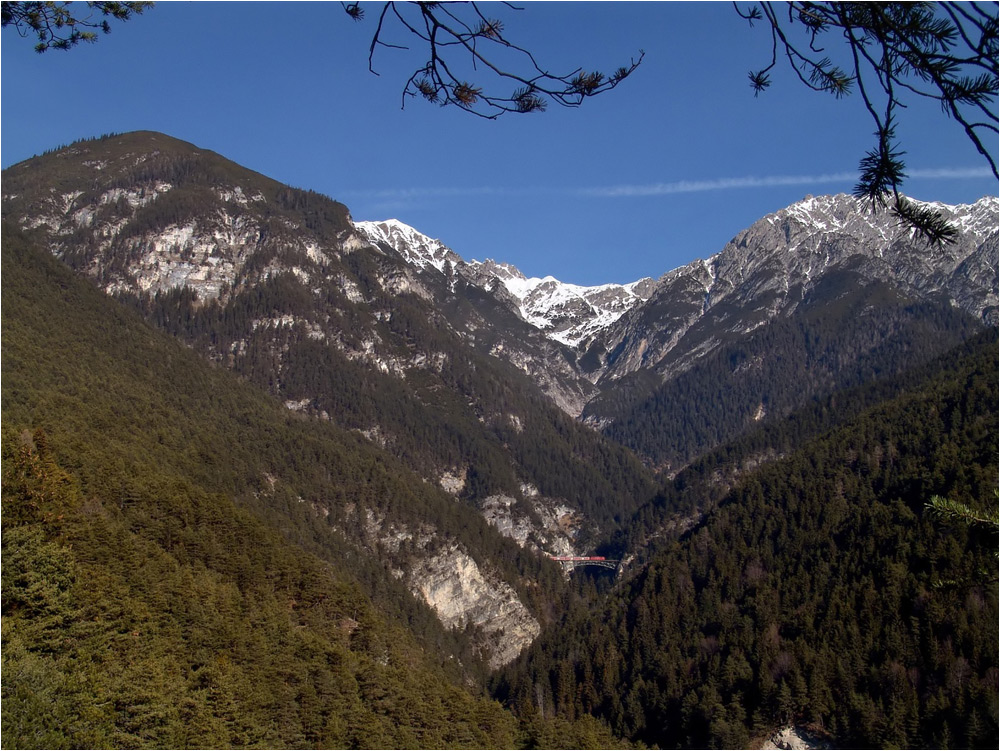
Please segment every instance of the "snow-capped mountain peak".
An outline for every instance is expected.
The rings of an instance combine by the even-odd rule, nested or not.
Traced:
[[[607,284],[589,287],[562,282],[554,277],[526,277],[516,266],[491,259],[466,261],[442,243],[395,219],[376,222],[370,221],[355,222],[355,227],[374,244],[385,243],[411,265],[422,271],[432,268],[446,274],[446,262],[470,283],[490,291],[503,287],[522,318],[556,341],[572,346],[612,324],[629,309],[649,298],[657,282],[649,278],[626,284]]]
[[[369,241],[375,244],[382,242],[390,246],[408,263],[421,269],[432,267],[445,274],[446,263],[450,261],[454,265],[462,262],[461,258],[437,239],[433,239],[395,218],[382,221],[362,221],[354,223],[355,227],[367,237]]]

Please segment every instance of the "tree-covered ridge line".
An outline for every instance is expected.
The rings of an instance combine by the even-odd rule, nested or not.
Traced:
[[[933,207],[912,202],[900,192],[907,173],[895,128],[911,97],[939,102],[943,114],[956,123],[995,176],[999,174],[989,135],[997,133],[998,23],[995,3],[886,3],[808,2],[735,4],[736,13],[752,26],[760,21],[771,34],[771,58],[762,68],[749,71],[749,82],[756,96],[772,86],[771,74],[782,60],[805,88],[860,102],[875,124],[876,145],[860,161],[856,195],[878,206],[891,206],[898,219],[931,244],[953,242],[959,230]],[[422,51],[402,88],[402,104],[415,97],[492,120],[504,115],[543,112],[551,102],[569,108],[617,87],[643,63],[645,51],[609,74],[582,66],[560,73],[540,63],[541,51],[523,47],[507,33],[505,20],[478,3],[384,2],[370,31],[369,71],[375,73],[375,57],[408,52],[410,42]],[[154,5],[148,2],[87,2],[87,16],[71,8],[72,2],[6,2],[0,14],[1,25],[38,40],[34,50],[71,49],[81,41],[94,42],[99,37],[94,28],[110,34],[109,21],[95,19],[96,13],[124,21]],[[341,5],[352,21],[363,22],[367,12],[357,1]]]
[[[919,390],[940,376],[941,372],[963,367],[976,358],[981,349],[996,338],[996,329],[988,329],[971,337],[942,355],[924,364],[851,387],[840,389],[779,420],[764,421],[760,428],[699,457],[663,484],[656,496],[636,512],[602,548],[614,557],[622,556],[626,550],[633,558],[631,565],[644,565],[666,535],[678,536],[692,526],[722,499],[742,477],[755,471],[764,464],[785,458],[805,444],[848,423],[866,410],[910,391]],[[914,340],[908,335],[905,341],[909,345]]]
[[[662,747],[746,747],[789,721],[807,725],[850,747],[994,747],[997,742],[997,594],[995,581],[984,581],[977,572],[995,567],[996,535],[960,525],[943,526],[925,504],[936,493],[979,508],[997,501],[997,348],[995,332],[972,346],[930,383],[872,409],[787,456],[745,476],[696,527],[666,547],[628,584],[612,594],[602,615],[577,620],[540,638],[498,684],[499,694],[514,706],[540,702],[546,711],[569,718],[586,712],[607,720],[616,734]]]
[[[490,313],[458,295],[443,301],[433,285],[411,278],[412,271],[393,252],[358,246],[346,207],[329,198],[285,186],[210,152],[159,133],[139,132],[77,144],[5,170],[4,214],[50,248],[63,261],[140,310],[150,321],[306,413],[367,434],[378,431],[383,446],[432,483],[447,472],[468,475],[462,498],[476,503],[497,492],[520,498],[525,482],[583,512],[593,527],[607,529],[651,496],[652,477],[628,451],[566,418],[524,373],[488,353],[496,335]],[[190,262],[191,245],[205,243],[212,262],[234,270],[215,296],[189,287],[143,290],[139,278],[153,267]],[[196,239],[158,245],[159,237],[195,233]]]

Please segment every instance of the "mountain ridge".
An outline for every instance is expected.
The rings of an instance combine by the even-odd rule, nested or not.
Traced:
[[[637,452],[652,466],[674,471],[678,457],[651,446],[647,433],[669,434],[678,429],[665,419],[652,427],[650,417],[669,402],[697,403],[729,400],[724,393],[706,390],[727,357],[742,360],[743,341],[780,339],[800,373],[774,385],[775,368],[761,361],[767,350],[759,346],[755,361],[741,365],[731,374],[762,372],[755,382],[743,376],[745,404],[734,404],[723,419],[731,426],[712,425],[695,446],[706,450],[760,420],[801,407],[809,396],[823,396],[831,387],[855,385],[853,372],[860,368],[872,374],[897,372],[943,352],[978,326],[995,325],[997,317],[998,198],[992,195],[964,205],[924,204],[942,213],[961,231],[955,243],[936,247],[920,241],[889,212],[878,209],[844,194],[806,198],[756,221],[717,253],[672,270],[655,280],[642,280],[642,295],[632,296],[606,317],[587,301],[587,294],[601,294],[607,287],[580,288],[551,278],[526,280],[517,268],[505,263],[449,260],[454,275],[446,295],[458,295],[454,278],[464,278],[550,341],[550,350],[529,350],[512,337],[491,352],[512,361],[540,381],[547,367],[569,367],[578,395],[566,399],[562,380],[546,391],[560,406]],[[834,349],[825,354],[815,347],[818,336]],[[619,301],[630,285],[613,285]],[[672,415],[688,426],[693,415]],[[873,311],[894,309],[890,319]],[[853,307],[853,318],[835,321]],[[802,390],[803,381],[810,382],[815,393]]]
[[[633,306],[645,300],[656,283],[649,277],[625,284],[610,283],[588,286],[565,283],[550,275],[541,278],[527,277],[513,264],[491,259],[466,261],[443,243],[396,219],[380,221],[360,221],[353,224],[374,243],[384,242],[397,251],[404,260],[422,270],[433,268],[446,276],[457,273],[489,292],[497,293],[497,282],[506,289],[521,318],[560,344],[575,346],[583,339],[606,327]]]
[[[912,268],[907,276],[898,271],[898,245],[916,234],[901,224],[892,228],[885,220],[892,217],[889,211],[865,210],[866,202],[844,194],[807,197],[764,217],[738,234],[718,253],[667,271],[655,280],[649,277],[625,284],[578,285],[562,282],[553,276],[527,278],[518,268],[507,262],[466,260],[451,248],[396,219],[355,222],[355,226],[373,241],[386,241],[409,262],[420,268],[432,267],[444,274],[446,261],[479,271],[471,277],[484,289],[501,282],[511,295],[523,319],[556,341],[572,347],[584,346],[654,295],[657,289],[682,277],[699,278],[705,286],[704,312],[729,294],[771,259],[791,260],[785,272],[793,271],[807,281],[846,259],[827,248],[821,260],[815,251],[798,260],[794,255],[802,245],[818,244],[816,235],[846,234],[881,240],[873,249],[878,259],[890,254],[879,274],[905,280],[921,293],[931,289],[925,269]],[[984,288],[984,271],[996,273],[996,263],[971,271],[962,264],[975,265],[974,250],[965,241],[958,246],[926,247],[945,263],[952,262],[946,270],[960,276],[951,286],[958,289],[958,304],[981,316],[987,324],[996,324],[997,292],[988,289],[978,297],[970,290],[960,288],[962,275],[978,276],[977,282]],[[996,232],[1000,200],[995,196],[985,196],[974,203],[953,205],[909,199],[919,206],[925,206],[941,213],[965,236],[971,235],[986,243]],[[560,307],[579,300],[590,302],[609,291],[619,304],[591,311],[571,310],[586,323],[571,328],[569,335],[559,328]],[[796,234],[795,242],[771,252],[741,254],[734,251],[757,241],[764,225],[777,228],[789,239]]]
[[[548,277],[527,279],[514,265],[493,261],[466,261],[452,249],[397,220],[354,223],[346,206],[318,194],[286,187],[211,153],[160,134],[138,133],[76,144],[5,170],[3,211],[42,236],[52,252],[112,293],[144,299],[143,306],[181,305],[186,309],[156,313],[203,328],[211,307],[252,318],[248,330],[228,323],[206,343],[214,360],[233,366],[248,360],[257,340],[269,339],[271,366],[258,361],[256,370],[285,367],[288,330],[339,350],[349,360],[398,380],[439,378],[449,352],[474,351],[496,366],[513,366],[566,415],[586,421],[634,450],[641,441],[622,429],[635,419],[627,410],[740,343],[804,314],[813,320],[838,314],[837,285],[887,284],[909,299],[958,308],[984,326],[997,316],[997,198],[957,207],[939,206],[961,229],[957,244],[939,247],[921,244],[889,214],[845,195],[810,197],[760,219],[711,257],[626,285],[577,286]],[[335,413],[314,392],[267,375],[290,408],[330,417]],[[828,359],[831,385],[862,351]],[[461,476],[464,470],[451,459],[434,463],[435,476]],[[382,426],[370,423],[354,427],[391,444]],[[539,484],[529,476],[508,482],[502,491],[516,496],[519,483]],[[768,415],[763,400],[733,412]],[[434,327],[436,335],[413,340],[413,327]],[[508,420],[474,405],[477,420]],[[395,308],[403,304],[416,306],[404,323]],[[661,460],[640,451],[651,466],[663,467]],[[194,293],[190,300],[174,299],[185,287]]]

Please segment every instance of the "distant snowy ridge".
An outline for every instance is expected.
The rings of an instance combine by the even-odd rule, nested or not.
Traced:
[[[553,277],[527,277],[513,265],[492,260],[467,262],[441,243],[398,221],[356,223],[372,243],[393,249],[420,273],[455,274],[448,281],[452,292],[458,279],[486,291],[553,342],[583,352],[601,353],[601,364],[585,376],[592,383],[620,378],[635,370],[652,367],[679,372],[719,344],[718,336],[699,343],[691,339],[674,355],[667,356],[698,323],[700,331],[721,325],[730,335],[741,329],[745,334],[777,317],[791,315],[812,288],[834,269],[847,269],[867,280],[882,280],[917,298],[943,297],[988,325],[996,325],[998,314],[998,197],[989,196],[967,206],[912,201],[937,210],[960,231],[954,243],[941,246],[927,245],[888,210],[874,210],[867,202],[843,194],[809,197],[766,216],[739,233],[717,253],[668,272],[657,280],[645,279],[629,284],[610,284],[587,287],[565,283]],[[721,322],[735,311],[755,311],[744,321]]]
[[[395,219],[376,222],[368,221],[355,222],[355,227],[375,244],[383,243],[389,246],[411,265],[423,271],[432,268],[443,274],[447,273],[447,262],[451,263],[454,271],[471,283],[490,291],[496,291],[498,284],[505,288],[521,317],[555,341],[572,346],[606,328],[634,306],[648,299],[656,285],[655,281],[648,278],[627,284],[607,284],[595,286],[582,286],[562,282],[550,275],[543,278],[527,277],[513,265],[492,260],[467,262],[444,244]]]
[[[514,267],[506,267],[516,273],[496,277],[518,302],[519,310],[523,318],[553,339],[569,346],[574,346],[584,339],[608,327],[634,306],[648,299],[656,282],[649,278],[626,284],[609,284],[594,286],[582,286],[562,282],[550,275],[543,278],[526,277]],[[474,260],[470,265],[479,264]]]

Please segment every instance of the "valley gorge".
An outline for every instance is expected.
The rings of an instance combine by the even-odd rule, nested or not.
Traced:
[[[205,150],[158,133],[138,132],[79,142],[10,167],[3,174],[5,555],[14,556],[3,612],[18,629],[5,645],[5,702],[32,718],[31,685],[61,696],[47,739],[54,745],[183,745],[179,709],[149,720],[165,700],[187,709],[204,730],[190,745],[357,746],[381,737],[385,747],[599,746],[622,742],[672,747],[761,743],[791,721],[835,745],[988,742],[996,736],[996,591],[972,573],[993,555],[996,534],[936,523],[924,506],[932,495],[995,505],[998,199],[938,208],[960,231],[954,245],[927,246],[889,215],[846,195],[810,197],[755,222],[714,255],[650,279],[591,287],[528,277],[502,260],[474,261],[396,220],[355,222],[345,206],[317,193],[290,188]],[[105,632],[114,633],[114,665],[128,665],[144,632],[157,637],[156,686],[129,674],[139,694],[125,698],[83,666]],[[170,573],[170,596],[107,560],[116,543]],[[854,634],[860,622],[882,641],[838,661],[821,633]],[[569,574],[550,558],[577,554],[624,561],[618,572]],[[127,709],[86,722],[72,709],[89,691]],[[247,686],[274,672],[286,676],[282,710]],[[432,734],[429,707],[409,704],[421,679],[442,687],[428,702],[448,715]],[[209,611],[250,613],[246,631],[223,636]],[[272,663],[241,672],[240,659],[275,634]],[[77,612],[89,614],[69,652],[52,640]],[[802,575],[802,590],[833,597],[828,609],[784,586]],[[103,582],[90,596],[77,590],[88,575]],[[175,613],[166,603],[183,590],[191,601]],[[167,670],[167,656],[183,653],[183,669]],[[977,727],[958,723],[971,706]],[[881,571],[859,563],[877,553]]]

